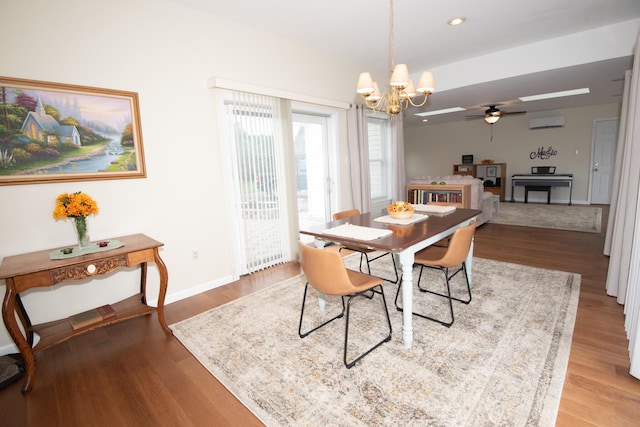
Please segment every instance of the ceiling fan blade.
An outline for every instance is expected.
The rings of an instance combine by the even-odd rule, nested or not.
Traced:
[[[524,111],[506,112],[502,111],[501,114],[501,116],[510,115],[518,115],[525,114],[528,112]]]
[[[485,117],[485,115],[483,114],[479,114],[481,115],[471,115],[464,117],[468,120],[470,120],[481,119]]]

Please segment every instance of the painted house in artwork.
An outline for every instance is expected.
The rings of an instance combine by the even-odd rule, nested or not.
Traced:
[[[35,112],[29,112],[22,125],[21,132],[28,137],[39,141],[54,142],[71,142],[77,146],[81,146],[81,138],[76,126],[68,125],[62,125],[52,116],[46,113],[44,108],[40,99],[38,98],[37,104]]]

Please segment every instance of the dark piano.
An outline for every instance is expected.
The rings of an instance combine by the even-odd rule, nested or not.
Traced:
[[[512,175],[511,190],[511,202],[514,202],[514,192],[516,186],[547,187],[569,187],[569,205],[572,205],[572,188],[573,174],[555,174],[555,167],[551,166],[547,166],[545,167],[532,167],[532,174],[522,174]]]

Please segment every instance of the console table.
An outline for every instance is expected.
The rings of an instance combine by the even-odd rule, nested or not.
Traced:
[[[35,353],[45,350],[78,335],[107,325],[157,312],[159,323],[166,335],[173,334],[165,322],[163,307],[166,294],[168,279],[167,269],[157,249],[165,244],[154,240],[143,234],[136,234],[117,238],[124,246],[110,250],[57,260],[50,260],[49,255],[50,250],[5,257],[0,266],[0,279],[5,279],[6,290],[2,308],[2,314],[5,326],[20,352],[25,362],[26,377],[22,389],[23,393],[32,390],[35,374]],[[117,315],[76,330],[73,329],[67,318],[32,326],[27,312],[21,301],[20,293],[32,288],[52,286],[62,282],[85,279],[109,273],[121,268],[141,266],[140,293],[112,305]],[[148,262],[154,262],[159,270],[160,282],[157,308],[146,305],[146,279]],[[39,342],[33,347],[34,332],[40,336]],[[17,322],[19,318],[22,330]]]

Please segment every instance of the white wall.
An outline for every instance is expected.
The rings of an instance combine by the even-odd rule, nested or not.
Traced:
[[[436,125],[428,125],[405,128],[405,142],[406,172],[407,178],[426,175],[452,175],[452,164],[461,164],[461,155],[466,154],[474,154],[474,162],[479,163],[484,159],[490,159],[497,163],[507,163],[507,175],[506,200],[511,199],[511,175],[530,173],[531,166],[557,166],[556,173],[573,173],[574,177],[572,200],[575,204],[586,203],[588,199],[593,123],[597,119],[619,118],[619,104],[608,104],[599,106],[558,110],[551,112],[526,114],[501,118],[493,127],[493,141],[490,140],[491,127],[482,120],[467,121]],[[561,128],[530,130],[528,126],[531,117],[544,117],[563,114],[566,118],[566,126]],[[547,160],[531,159],[530,154],[539,150],[542,146],[545,150],[552,146],[558,154]],[[568,200],[569,192],[567,188],[555,188],[551,194],[554,201]],[[524,194],[522,188],[515,188],[516,200],[523,200]],[[531,193],[532,200],[545,195],[537,193]]]
[[[74,243],[72,225],[52,218],[55,197],[62,192],[84,191],[99,203],[100,213],[89,220],[93,240],[141,232],[166,244],[161,253],[169,271],[168,299],[173,300],[200,289],[228,282],[232,276],[229,246],[230,228],[224,202],[222,169],[212,93],[207,87],[207,79],[213,76],[350,103],[354,101],[354,87],[358,74],[364,67],[220,19],[170,0],[111,0],[107,2],[76,0],[53,2],[46,0],[0,0],[4,42],[0,44],[0,75],[5,76],[138,92],[147,172],[147,179],[8,186],[0,186],[0,257],[67,245]],[[66,285],[29,291],[23,299],[34,323],[65,317],[78,311],[119,300],[137,288],[138,271],[119,272],[83,286]],[[155,300],[157,293],[155,268],[149,268],[149,299]],[[11,341],[3,327],[0,331],[0,353]],[[346,130],[340,136],[344,147],[342,172],[346,174],[348,158],[344,141]],[[199,260],[192,261],[193,250],[199,251]],[[4,282],[0,280],[0,293],[4,295]]]

